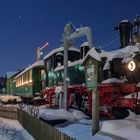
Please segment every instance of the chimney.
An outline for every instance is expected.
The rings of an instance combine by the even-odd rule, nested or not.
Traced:
[[[119,30],[120,36],[121,47],[119,48],[123,48],[130,44],[130,37],[131,25],[129,21],[127,20],[122,20],[117,28],[116,26],[115,29],[115,30]]]

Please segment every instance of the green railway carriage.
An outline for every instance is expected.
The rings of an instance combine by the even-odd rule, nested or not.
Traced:
[[[16,95],[22,96],[25,97],[32,97],[38,94],[42,89],[43,83],[44,67],[43,61],[39,61],[35,63],[28,67],[20,73],[15,77],[16,85]]]
[[[7,72],[6,75],[6,94],[15,95],[16,93],[15,79],[15,78],[22,70],[15,72]]]
[[[6,94],[13,94],[14,90],[13,92],[13,86],[14,76],[16,72],[7,72],[6,75]]]

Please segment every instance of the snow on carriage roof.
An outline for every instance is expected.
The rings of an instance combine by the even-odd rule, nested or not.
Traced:
[[[72,62],[68,61],[68,67],[70,67],[78,64],[82,64],[83,60],[84,59],[82,59]],[[61,66],[59,66],[54,69],[54,71],[57,71],[65,68],[64,67],[63,65]]]
[[[43,61],[40,61],[36,62],[26,68],[24,69],[26,70],[24,70],[15,77],[16,78],[17,78],[27,71],[35,67],[44,66],[44,62]]]
[[[101,57],[105,57],[110,61],[112,61],[113,58],[124,58],[129,57],[135,53],[135,52],[139,52],[140,50],[140,44],[136,44],[138,45],[128,45],[127,47],[113,51],[107,52],[102,50],[102,54],[101,52],[100,55]]]
[[[8,78],[9,78],[16,74],[18,72],[16,71],[12,72],[6,72],[7,79]]]
[[[57,52],[63,51],[64,49],[64,47],[61,47],[54,49],[45,56],[44,59],[46,59],[52,55]],[[79,52],[81,51],[77,48],[73,47],[72,47],[68,49],[71,50]]]

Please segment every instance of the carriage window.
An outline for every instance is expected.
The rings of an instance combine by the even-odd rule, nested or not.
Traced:
[[[43,79],[44,74],[44,70],[42,68],[41,73],[41,79]]]
[[[22,74],[21,81],[21,85],[23,85],[23,76]]]
[[[19,80],[19,84],[21,87],[21,77],[19,78],[20,82]]]
[[[29,73],[29,82],[32,82],[32,70],[30,70]]]
[[[26,72],[26,82],[27,84],[29,79],[28,78],[28,75],[29,77],[28,72]]]
[[[23,75],[23,82],[25,85],[26,81],[25,72]]]

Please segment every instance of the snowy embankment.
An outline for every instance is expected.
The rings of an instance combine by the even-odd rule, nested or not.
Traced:
[[[69,121],[68,122],[63,124],[60,124],[56,126],[55,127],[62,132],[63,132],[72,137],[76,138],[76,140],[84,140],[88,138],[88,140],[127,140],[125,139],[132,140],[139,140],[140,136],[140,116],[136,115],[130,111],[129,110],[130,115],[126,118],[122,120],[108,120],[100,122],[100,130],[96,135],[92,136],[92,120],[88,119],[86,118],[88,118],[85,114],[80,111],[71,109],[68,111],[67,111],[63,109],[41,109],[40,107],[40,111],[39,116],[45,120],[65,119]]]
[[[5,119],[0,117],[0,140],[34,140],[34,138],[22,127],[18,121],[9,119]]]
[[[7,95],[4,95],[0,96],[0,102],[5,103],[9,101],[14,101],[14,100],[18,102],[21,102],[22,100],[19,96]]]
[[[74,121],[86,118],[88,118],[88,116],[87,116],[82,112],[78,110],[71,109],[68,111],[64,109],[40,109],[39,113],[39,117],[43,119],[44,120],[58,120],[62,119],[70,121]]]
[[[88,119],[88,118],[85,114],[78,110],[71,109],[67,111],[63,109],[50,109],[46,108],[46,106],[37,107],[33,106],[28,106],[24,104],[20,106],[20,107],[31,115],[35,116],[44,120],[49,120],[47,121],[54,120],[64,119],[68,121],[67,122],[55,126],[58,130],[72,137],[76,138],[76,140],[86,140],[84,139],[93,140],[139,140],[140,138],[140,116],[136,115],[130,111],[129,110],[130,115],[126,118],[122,120],[109,120],[101,121],[100,124],[100,130],[96,135],[92,136],[92,120]],[[17,140],[24,139],[22,140],[34,139],[32,138],[28,138],[29,134],[25,132],[25,131],[21,126],[19,127],[18,128],[14,122],[12,126],[11,121],[7,121],[8,123],[7,123],[0,119],[0,140],[4,140],[6,138],[5,137],[9,140],[10,138],[15,136],[12,134],[15,134]],[[20,125],[17,121],[18,125]]]
[[[67,126],[61,126],[63,125],[57,126],[57,129],[75,138],[77,139],[75,140],[84,140],[88,138],[88,140],[139,140],[140,138],[140,116],[137,115],[137,116],[131,112],[130,111],[130,115],[126,119],[120,120],[110,120],[102,121],[100,124],[100,130],[96,135],[92,136],[92,121],[90,120],[83,119],[73,124],[71,124]]]
[[[67,122],[55,126],[58,130],[72,137],[76,138],[76,140],[84,140],[88,138],[88,140],[139,140],[140,136],[140,116],[136,115],[133,113],[129,111],[130,115],[126,118],[121,120],[109,120],[101,121],[100,124],[100,130],[96,135],[92,136],[92,120],[86,118],[88,118],[88,117],[80,111],[71,109],[68,111],[67,111],[63,109],[48,109],[45,107],[38,107],[39,111],[37,116],[43,119],[44,120],[54,120],[65,119],[68,121]],[[24,108],[28,113],[27,108],[28,108],[27,106]]]

